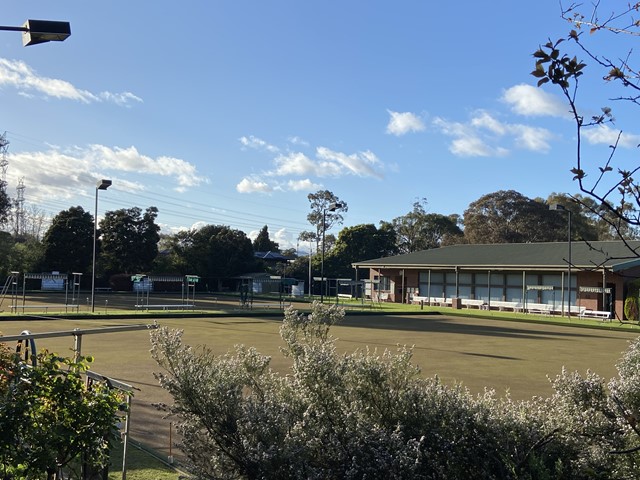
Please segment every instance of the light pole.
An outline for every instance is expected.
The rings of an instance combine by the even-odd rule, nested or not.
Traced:
[[[309,260],[308,265],[308,289],[309,299],[311,302],[312,298],[312,242],[313,241],[309,240],[309,252],[308,256]]]
[[[19,31],[23,33],[23,46],[27,46],[52,41],[63,41],[71,35],[70,23],[61,21],[33,20],[29,19],[21,27],[9,26],[0,26],[0,30],[9,31]]]
[[[93,239],[93,249],[92,272],[91,301],[91,312],[93,313],[95,310],[95,300],[96,258],[97,221],[98,213],[97,215],[98,203],[98,194],[99,190],[105,190],[113,184],[111,180],[102,179],[96,183],[95,198],[94,224]]]
[[[326,217],[326,212],[328,211],[332,212],[344,206],[340,203],[331,203],[327,208],[323,209],[322,226],[322,239],[321,262],[321,298],[320,300],[323,304],[324,296],[324,267],[325,245]]]
[[[558,204],[553,204],[548,207],[552,210],[568,212],[568,267],[567,290],[567,315],[570,319],[571,315],[571,275],[572,253],[571,220],[571,210],[567,209],[564,205]]]

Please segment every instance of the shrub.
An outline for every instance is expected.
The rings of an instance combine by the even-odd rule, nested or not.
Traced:
[[[637,297],[632,297],[630,296],[625,299],[624,308],[624,314],[626,320],[634,321],[638,321],[638,301]]]
[[[618,405],[640,412],[639,369],[631,367],[640,363],[640,346],[637,342],[620,366],[621,378],[609,385],[591,373],[586,378],[564,371],[553,382],[556,393],[549,399],[535,398],[526,402],[515,402],[508,398],[496,398],[492,391],[476,397],[461,386],[445,386],[436,378],[422,378],[417,367],[411,364],[412,349],[400,346],[395,352],[365,350],[343,355],[338,354],[329,328],[343,317],[344,311],[336,306],[314,303],[308,315],[288,309],[280,331],[284,344],[282,354],[291,359],[291,372],[282,376],[269,369],[270,358],[259,354],[255,349],[241,346],[223,356],[216,356],[208,348],[183,345],[181,331],[160,328],[152,332],[152,356],[164,370],[156,375],[162,387],[170,391],[175,403],[164,407],[178,417],[178,431],[193,474],[199,479],[228,478],[322,479],[326,478],[435,479],[631,478],[639,476],[638,458],[632,446],[639,439]]]
[[[68,468],[82,457],[83,462],[91,466],[105,465],[108,460],[110,440],[117,438],[118,412],[123,400],[120,394],[101,383],[95,384],[88,388],[82,376],[92,359],[86,356],[76,360],[66,358],[44,351],[37,355],[37,366],[28,366],[15,355],[4,350],[0,358],[0,474],[1,478],[46,478],[51,478],[64,468]]]

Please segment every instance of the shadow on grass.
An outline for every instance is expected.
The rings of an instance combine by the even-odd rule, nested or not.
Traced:
[[[408,331],[488,336],[507,338],[532,339],[540,340],[547,338],[600,338],[604,339],[611,338],[611,336],[599,334],[594,330],[590,330],[563,328],[557,325],[548,325],[552,329],[545,330],[544,324],[527,324],[519,322],[515,325],[506,320],[498,319],[494,320],[483,320],[483,324],[473,324],[473,318],[462,319],[436,315],[414,316],[393,316],[389,315],[381,316],[371,315],[373,316],[346,316],[339,326],[374,329],[383,329],[401,331]],[[494,323],[501,323],[501,325],[486,325],[487,321]]]

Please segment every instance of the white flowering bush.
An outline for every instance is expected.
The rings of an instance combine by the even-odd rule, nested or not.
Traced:
[[[178,417],[181,446],[195,478],[300,479],[469,479],[535,479],[634,478],[640,474],[635,446],[640,444],[635,424],[640,400],[637,366],[640,361],[640,346],[636,342],[619,364],[620,377],[608,383],[591,373],[586,378],[564,371],[552,381],[556,392],[551,398],[534,398],[523,403],[497,397],[490,391],[476,397],[461,386],[446,386],[436,378],[423,378],[412,360],[412,349],[404,347],[381,353],[367,349],[349,354],[338,354],[330,327],[341,320],[345,312],[337,306],[313,303],[310,315],[287,309],[281,330],[282,354],[291,359],[291,371],[283,375],[270,370],[270,359],[252,348],[237,346],[234,351],[218,357],[204,347],[195,348],[182,343],[182,332],[163,328],[152,331],[152,356],[164,370],[156,375],[161,385],[173,395],[173,405],[163,407]]]

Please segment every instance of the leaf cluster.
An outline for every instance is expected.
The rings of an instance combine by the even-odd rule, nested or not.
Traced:
[[[596,2],[590,6],[575,3],[562,10],[562,17],[574,26],[565,39],[550,40],[534,52],[535,68],[531,74],[538,79],[538,86],[550,84],[558,87],[566,100],[577,129],[577,141],[576,158],[570,170],[574,180],[579,183],[580,192],[599,203],[601,217],[616,234],[619,239],[625,240],[627,232],[640,226],[640,187],[634,177],[640,167],[630,169],[623,167],[614,168],[614,158],[620,146],[624,146],[622,130],[617,130],[617,138],[608,146],[609,151],[602,155],[602,160],[595,165],[586,161],[584,137],[586,128],[606,128],[615,122],[611,107],[600,107],[600,113],[585,118],[581,111],[598,111],[594,108],[583,105],[579,96],[579,80],[586,70],[586,63],[568,52],[574,47],[587,57],[595,68],[601,70],[603,83],[609,90],[622,86],[623,94],[609,96],[613,101],[624,102],[632,107],[640,105],[640,73],[631,65],[632,44],[628,52],[619,52],[615,61],[602,52],[603,47],[612,45],[593,43],[602,38],[598,34],[615,34],[617,40],[627,36],[635,37],[640,35],[640,22],[636,17],[640,3],[620,4],[618,10],[607,11],[605,17],[601,16],[601,2]],[[590,36],[583,36],[583,27],[588,27]],[[591,13],[582,13],[583,8],[591,8]],[[639,253],[629,246],[630,250],[636,257]],[[587,178],[589,173],[594,173],[592,181]],[[566,39],[571,42],[562,44]]]
[[[63,468],[68,469],[81,458],[84,463],[96,467],[108,463],[110,443],[118,436],[117,424],[123,400],[122,395],[102,383],[94,383],[89,388],[82,375],[89,367],[92,357],[68,358],[44,351],[38,354],[36,366],[28,365],[17,356],[4,351],[0,356],[0,473],[3,478],[43,478],[45,474],[56,474]]]

